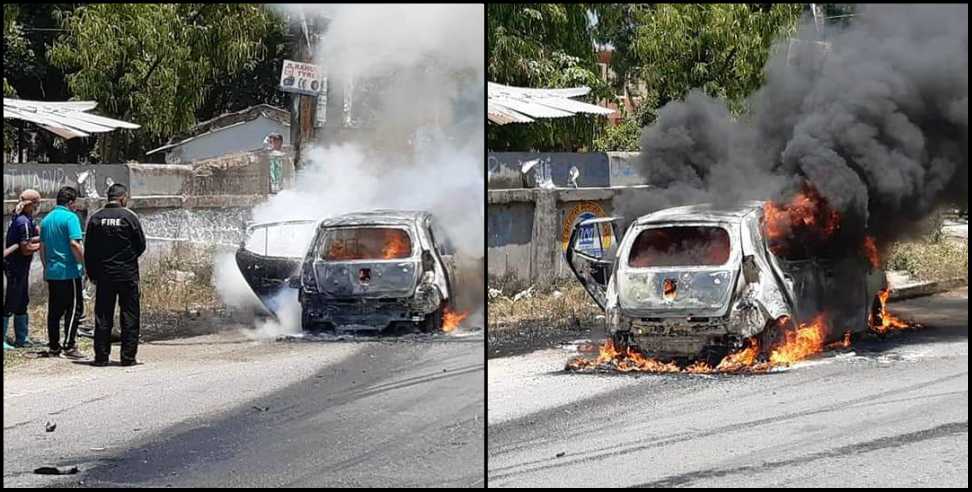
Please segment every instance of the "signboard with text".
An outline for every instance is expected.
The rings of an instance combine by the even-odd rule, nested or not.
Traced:
[[[321,71],[317,65],[289,60],[284,60],[281,73],[279,89],[282,91],[296,93],[311,96],[318,96],[323,87],[323,79]]]

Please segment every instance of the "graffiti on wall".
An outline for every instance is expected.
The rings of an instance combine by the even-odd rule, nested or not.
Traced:
[[[81,195],[91,197],[104,196],[107,187],[114,183],[129,184],[129,171],[127,166],[122,164],[96,165],[61,164],[13,164],[4,166],[4,198],[8,200],[17,198],[24,189],[35,189],[45,198],[54,198],[61,187],[66,186],[76,187]]]

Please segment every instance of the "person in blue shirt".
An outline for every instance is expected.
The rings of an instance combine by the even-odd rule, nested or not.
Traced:
[[[3,350],[5,351],[14,348],[13,346],[8,344],[7,341],[6,336],[8,321],[6,315],[3,318]],[[13,245],[6,247],[3,252],[3,259],[10,255],[19,252],[20,246],[19,244],[13,244]]]
[[[6,282],[4,296],[3,317],[4,339],[6,339],[8,320],[13,316],[15,337],[14,347],[27,347],[33,344],[28,338],[29,324],[27,309],[29,302],[29,276],[30,264],[34,253],[39,250],[38,233],[32,217],[39,207],[41,196],[36,190],[28,189],[22,192],[5,239],[5,250],[17,245],[17,250],[3,258],[4,273]]]
[[[75,211],[77,192],[73,187],[65,186],[59,190],[56,199],[57,206],[40,223],[41,253],[45,276],[49,289],[47,325],[48,331],[48,357],[60,357],[61,351],[59,323],[64,319],[64,356],[71,358],[78,359],[83,357],[76,344],[78,326],[83,310],[82,283],[82,268],[84,257],[80,219]]]

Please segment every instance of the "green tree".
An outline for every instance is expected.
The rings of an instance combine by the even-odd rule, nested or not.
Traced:
[[[599,16],[595,32],[599,42],[609,43],[616,49],[611,65],[624,84],[636,79],[644,81],[647,89],[642,105],[631,116],[640,128],[653,122],[658,109],[673,100],[682,99],[691,88],[700,88],[710,95],[725,99],[735,113],[744,111],[745,98],[764,83],[763,68],[768,60],[773,42],[794,32],[805,6],[798,4],[657,4],[646,5],[602,4],[597,7]],[[613,139],[601,141],[629,148],[637,141],[637,135],[627,130],[613,131]],[[832,12],[844,12],[833,8]]]
[[[99,136],[98,154],[102,161],[117,161],[123,158],[142,158],[146,151],[194,125],[197,120],[197,112],[210,98],[225,99],[224,94],[213,94],[214,88],[224,88],[233,77],[258,65],[269,54],[263,38],[279,29],[280,20],[264,7],[250,4],[95,4],[83,6],[63,16],[65,33],[56,40],[48,53],[51,63],[65,71],[71,92],[79,99],[92,99],[99,102],[99,110],[108,115],[140,124],[143,128],[133,131],[115,131]],[[211,103],[211,111],[222,111],[218,103]]]
[[[606,84],[600,78],[596,63],[592,28],[589,16],[589,6],[585,4],[489,4],[487,19],[487,74],[490,81],[515,86],[553,88],[587,86],[592,88],[591,101],[610,95]],[[488,125],[487,140],[489,150],[534,150],[538,151],[571,150],[590,145],[596,133],[603,124],[603,118],[578,116],[570,118],[543,120],[528,124]]]

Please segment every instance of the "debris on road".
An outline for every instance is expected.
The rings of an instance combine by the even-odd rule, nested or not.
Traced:
[[[49,433],[55,431],[56,427],[56,423],[53,423],[48,421],[45,426],[45,431]]]
[[[513,302],[516,302],[524,298],[528,299],[532,297],[534,288],[535,286],[529,287],[529,288],[514,295]]]
[[[67,467],[43,466],[34,470],[34,474],[47,475],[64,475],[75,474],[79,473],[79,469],[77,466]]]

